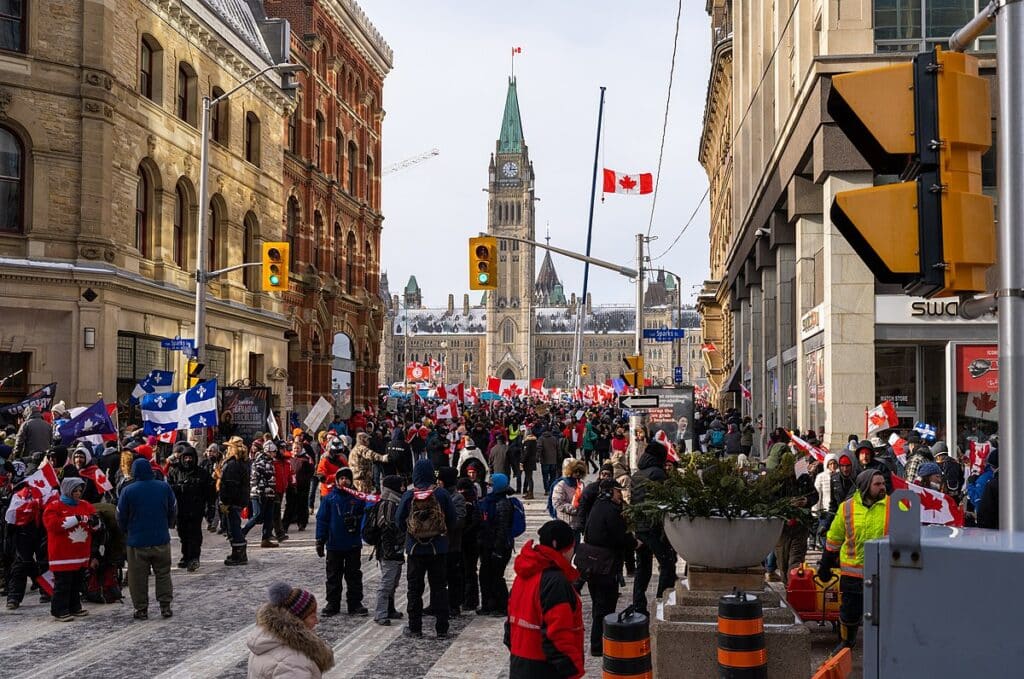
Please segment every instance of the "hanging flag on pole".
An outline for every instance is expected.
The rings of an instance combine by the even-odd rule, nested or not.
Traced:
[[[640,195],[648,194],[653,192],[653,173],[622,173],[607,168],[603,169],[603,193],[616,193]]]
[[[137,383],[130,396],[130,400],[132,404],[137,404],[141,398],[147,394],[158,393],[166,393],[171,391],[173,378],[174,373],[172,371],[152,370],[148,375]]]
[[[870,436],[880,431],[892,428],[897,426],[899,421],[894,405],[891,401],[887,400],[867,412],[867,435]]]

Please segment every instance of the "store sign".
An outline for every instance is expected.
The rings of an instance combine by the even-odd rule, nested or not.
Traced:
[[[976,345],[961,345],[956,348],[956,361],[958,378],[957,390],[961,392],[998,392],[999,386],[999,363],[998,346],[994,344],[980,344]]]
[[[822,305],[818,305],[810,310],[801,317],[801,335],[802,339],[806,339],[824,330],[824,318]]]
[[[988,314],[974,320],[967,320],[959,317],[959,301],[954,298],[940,298],[928,299],[898,295],[877,295],[875,299],[876,324],[927,324],[946,323],[969,324],[991,324],[996,322],[995,314]]]

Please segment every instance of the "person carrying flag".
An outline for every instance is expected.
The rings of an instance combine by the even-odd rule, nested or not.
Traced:
[[[43,511],[43,523],[46,529],[49,566],[54,576],[54,587],[51,602],[51,614],[57,621],[68,622],[89,614],[82,608],[81,593],[84,588],[85,570],[90,564],[92,535],[100,525],[94,507],[82,498],[86,481],[77,477],[68,477],[60,483],[60,498],[48,503]]]

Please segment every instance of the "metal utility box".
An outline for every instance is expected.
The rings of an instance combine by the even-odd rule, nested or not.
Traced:
[[[1024,676],[1024,646],[1020,616],[1024,608],[1024,533],[919,525],[920,499],[910,491],[897,491],[890,499],[890,533],[887,538],[869,542],[865,548],[864,617],[864,679]],[[909,503],[909,510],[900,509],[901,499]]]

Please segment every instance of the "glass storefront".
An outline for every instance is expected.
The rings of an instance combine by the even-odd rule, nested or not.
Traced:
[[[797,426],[797,387],[796,383],[797,363],[793,360],[783,364],[782,375],[783,412],[784,416],[781,426],[792,429]]]
[[[825,420],[824,347],[819,347],[805,354],[805,366],[808,407],[808,419],[806,429],[816,431],[825,426]]]

